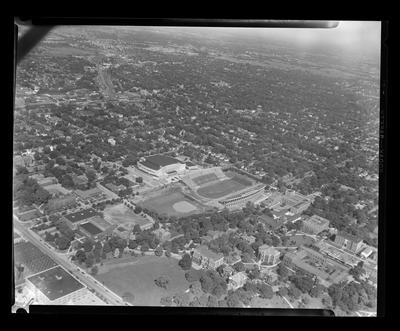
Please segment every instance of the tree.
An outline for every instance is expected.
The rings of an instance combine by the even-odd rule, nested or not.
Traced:
[[[288,294],[295,299],[298,299],[300,297],[301,293],[301,291],[292,283],[291,283],[288,290]]]
[[[233,293],[228,295],[226,299],[226,303],[228,307],[241,307],[242,305],[237,294],[234,291]]]
[[[285,280],[288,276],[289,275],[289,271],[286,266],[285,266],[281,263],[280,263],[277,269],[277,273],[281,278],[281,279]]]
[[[169,280],[168,278],[164,276],[161,276],[154,280],[154,281],[156,285],[162,288],[167,289],[168,283],[169,285]]]
[[[202,290],[201,285],[199,281],[195,281],[197,282],[194,282],[189,286],[190,292],[191,293],[195,296],[198,296],[202,294]]]
[[[171,257],[171,253],[170,249],[166,249],[164,253],[166,257]]]
[[[244,271],[245,269],[245,265],[241,262],[239,260],[239,262],[233,265],[233,268],[238,272]]]
[[[89,182],[93,182],[96,178],[96,172],[92,170],[88,170],[87,172],[86,170],[86,177],[87,177]]]
[[[143,183],[143,178],[141,177],[136,177],[135,181],[140,184],[141,183]]]
[[[278,292],[280,296],[287,296],[288,294],[288,289],[285,287],[280,287]]]
[[[154,252],[155,255],[158,256],[162,256],[163,252],[163,250],[161,246],[157,246],[157,247]]]
[[[192,260],[189,254],[186,253],[178,263],[180,267],[184,270],[188,270],[190,269],[192,264]]]
[[[85,260],[86,266],[87,268],[91,268],[93,265],[95,261],[94,256],[95,255],[91,252],[90,252],[86,254],[86,262]]]
[[[208,298],[207,307],[218,307],[218,300],[215,296],[211,295]]]
[[[173,298],[173,302],[178,306],[189,306],[189,297],[187,293],[176,293]]]
[[[149,250],[149,246],[147,242],[143,242],[145,243],[142,243],[140,249],[143,253]]]
[[[221,283],[219,284],[217,284],[214,288],[211,293],[212,294],[218,298],[225,294],[226,292],[226,288],[223,287]]]
[[[200,272],[194,269],[190,269],[185,273],[185,277],[188,282],[195,282],[200,280],[201,274]]]
[[[138,214],[142,212],[142,208],[140,206],[136,205],[134,209],[134,211],[137,215]]]
[[[85,252],[89,252],[93,250],[94,245],[93,241],[89,239],[88,239],[83,242],[83,250],[84,248]]]
[[[332,308],[332,300],[330,296],[328,295],[324,295],[322,298],[322,303],[325,307],[329,309]]]
[[[86,260],[86,254],[84,250],[81,249],[79,250],[75,253],[75,257],[78,262],[81,263],[85,262]]]
[[[164,306],[171,306],[173,305],[173,301],[172,297],[168,296],[164,297],[163,296],[160,300],[160,304]]]
[[[271,286],[268,285],[264,283],[259,283],[257,286],[258,290],[260,294],[260,297],[266,299],[270,299],[272,298],[274,294],[272,289]]]
[[[91,273],[92,275],[96,275],[98,272],[98,268],[96,265],[91,268]]]
[[[70,244],[70,240],[66,237],[63,235],[62,235],[57,238],[56,238],[55,242],[57,246],[60,250],[64,250],[68,248]]]

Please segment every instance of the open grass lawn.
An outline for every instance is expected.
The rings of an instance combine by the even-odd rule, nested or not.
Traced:
[[[130,223],[134,224],[143,225],[149,223],[149,221],[143,217],[134,213],[133,211],[123,204],[121,203],[119,204],[108,207],[104,210],[104,217],[106,221],[110,221],[114,224],[125,224]]]
[[[112,269],[108,264],[104,270],[100,269],[96,278],[116,293],[122,297],[127,292],[133,294],[134,298],[130,303],[140,306],[159,306],[161,297],[166,296],[171,296],[179,292],[183,292],[190,286],[184,276],[185,272],[180,268],[176,259],[164,257],[150,256],[141,256],[128,261],[124,260],[123,264],[115,264]],[[170,281],[168,288],[166,290],[155,285],[154,280],[162,275],[168,277]]]
[[[189,198],[179,191],[169,192],[158,196],[152,197],[142,202],[142,206],[148,209],[153,210],[160,214],[166,214],[169,216],[180,216],[192,214],[202,212],[205,208],[199,203]],[[188,208],[186,213],[183,208],[175,208],[177,207],[176,203],[182,202],[185,201],[197,209]]]
[[[249,185],[245,185],[242,180],[238,181],[234,178],[221,181],[207,186],[201,187],[197,190],[197,193],[202,196],[213,199],[219,198],[243,189],[251,185],[251,182],[249,182]]]

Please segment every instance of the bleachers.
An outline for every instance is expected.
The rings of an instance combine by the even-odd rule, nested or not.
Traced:
[[[218,180],[222,180],[227,178],[223,172],[220,167],[215,167],[211,168],[203,169],[195,171],[194,171],[184,177],[182,180],[186,185],[193,189],[197,189],[198,187],[203,186],[206,184],[209,184]]]

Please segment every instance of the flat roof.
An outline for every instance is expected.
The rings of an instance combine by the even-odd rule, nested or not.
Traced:
[[[144,161],[140,161],[141,164],[149,168],[154,170],[158,170],[162,167],[164,167],[173,164],[181,163],[180,161],[172,157],[164,155],[153,155],[153,156],[146,157]]]
[[[78,222],[86,219],[100,214],[94,210],[95,209],[90,208],[82,211],[80,211],[66,215],[64,217],[73,223]]]
[[[75,193],[80,197],[85,199],[86,198],[99,194],[104,193],[97,187],[87,190],[78,190],[80,189],[75,190]]]
[[[81,224],[80,223],[80,228],[81,227],[92,235],[96,235],[102,232],[102,230],[98,227],[90,222],[85,223]]]
[[[319,225],[329,225],[330,221],[324,218],[317,215],[313,215],[307,220],[303,222],[307,223],[311,223]]]
[[[37,288],[51,301],[53,301],[59,298],[63,297],[84,287],[84,285],[77,280],[70,274],[60,266],[55,266],[57,267],[52,268],[30,277],[27,279]]]

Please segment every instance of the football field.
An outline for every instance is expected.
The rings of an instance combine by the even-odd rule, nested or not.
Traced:
[[[250,181],[247,183],[241,179],[239,181],[234,178],[224,180],[207,186],[201,187],[197,190],[197,194],[204,197],[211,199],[217,199],[227,195],[241,190],[252,185]]]

